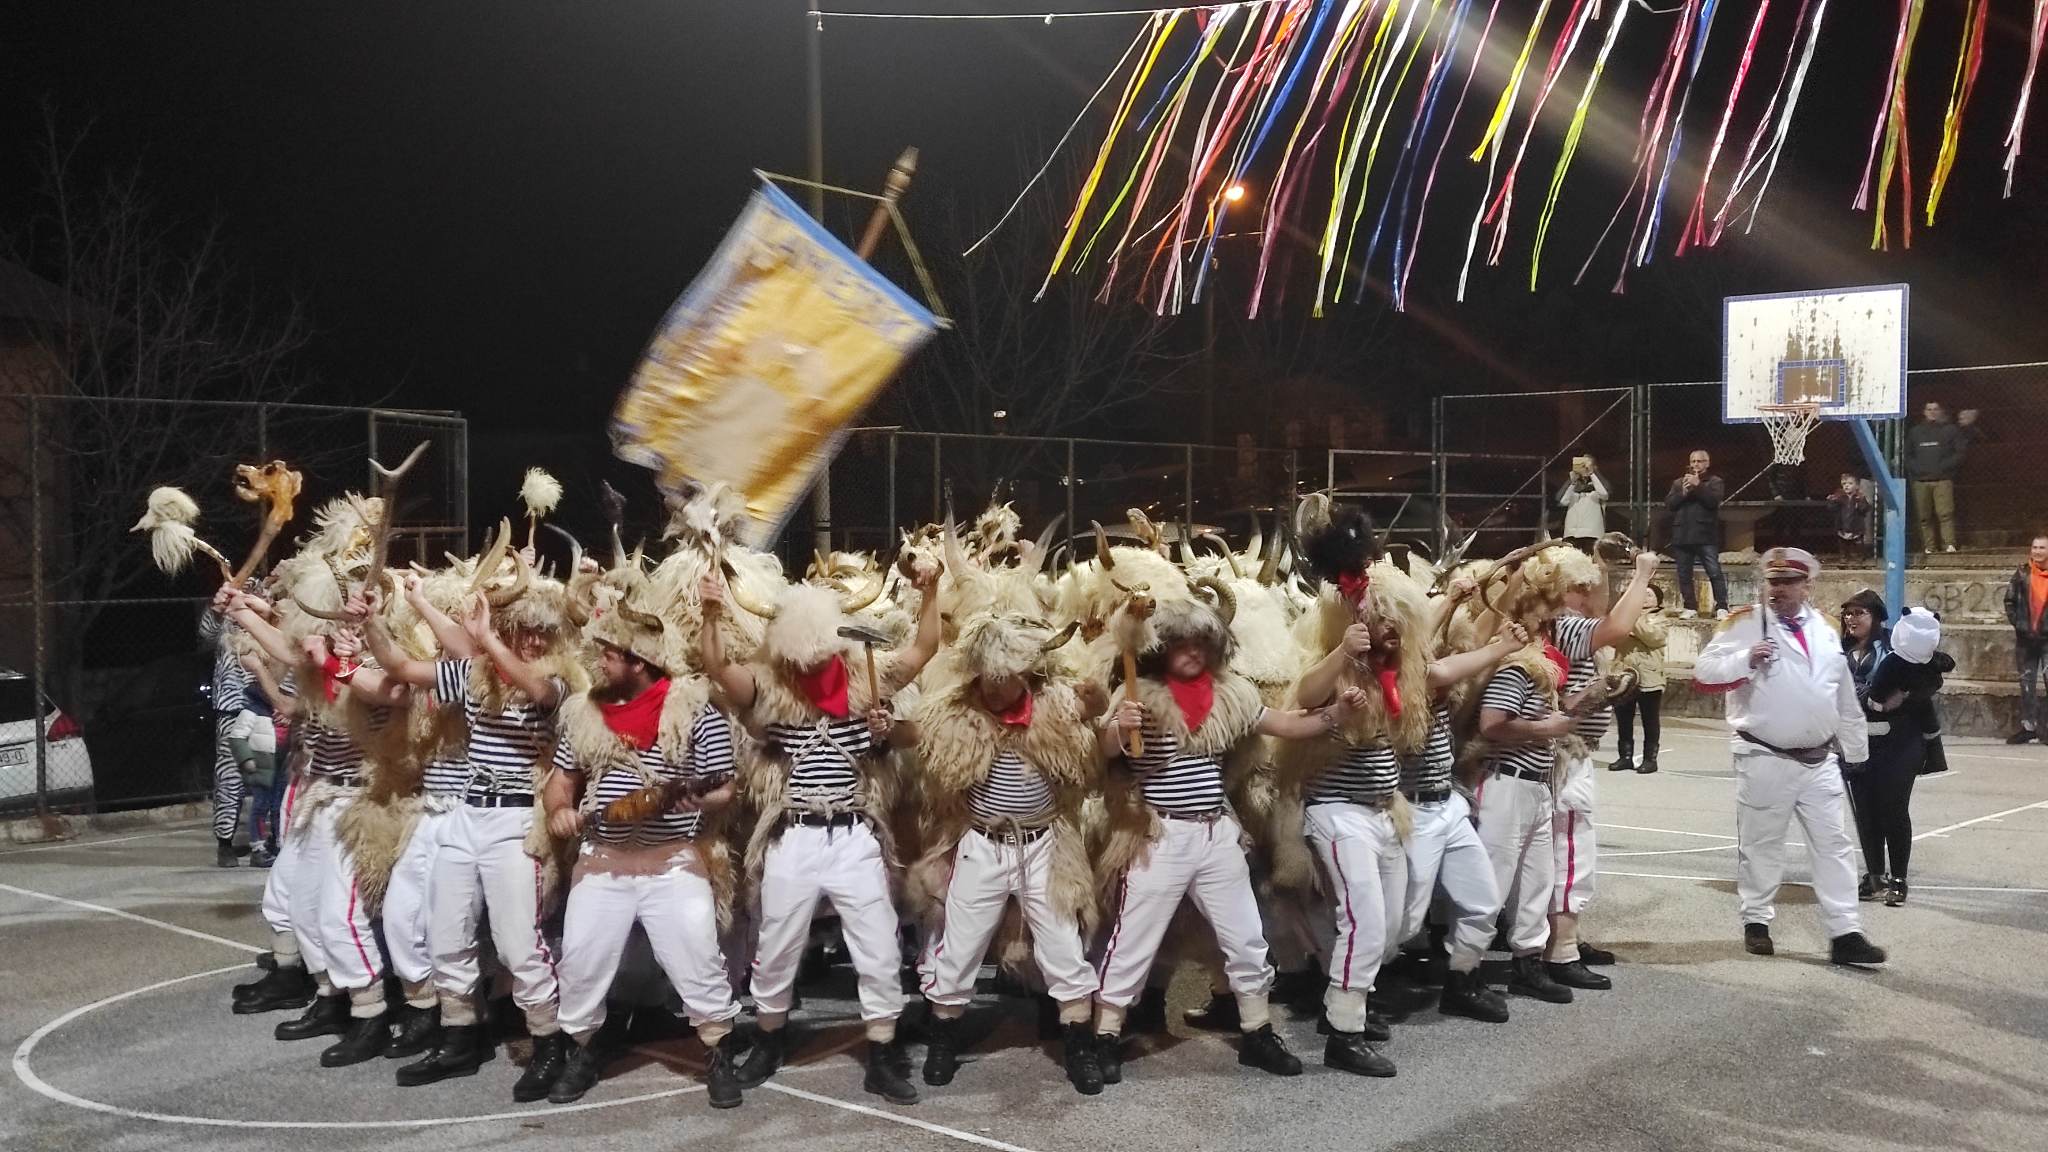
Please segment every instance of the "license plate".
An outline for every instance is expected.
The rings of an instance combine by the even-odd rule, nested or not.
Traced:
[[[27,764],[30,758],[30,750],[24,747],[0,748],[0,766],[17,766]]]

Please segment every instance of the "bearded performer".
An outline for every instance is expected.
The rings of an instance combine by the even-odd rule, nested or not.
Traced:
[[[883,699],[911,683],[939,649],[941,635],[936,568],[925,568],[914,581],[923,599],[914,639],[880,661],[875,685],[850,673],[849,644],[839,634],[847,609],[834,589],[808,584],[786,586],[775,605],[756,661],[744,666],[728,662],[718,620],[724,611],[725,585],[709,576],[697,588],[703,614],[698,643],[705,672],[766,746],[758,764],[749,766],[748,792],[761,811],[747,848],[747,870],[757,885],[759,935],[751,974],[758,1033],[738,1073],[742,1088],[761,1084],[780,1067],[788,1052],[787,1027],[793,989],[819,897],[832,902],[856,973],[867,1042],[864,1089],[899,1105],[918,1101],[895,1032],[902,1005],[898,919],[892,893],[891,788],[885,758],[891,721]]]
[[[731,864],[723,841],[708,824],[727,808],[735,794],[733,741],[728,718],[710,702],[710,684],[701,674],[672,677],[663,619],[623,600],[592,617],[585,636],[597,647],[600,685],[569,699],[560,710],[562,731],[544,796],[552,832],[565,842],[582,838],[568,892],[560,970],[562,1029],[575,1044],[549,1101],[570,1104],[599,1081],[606,1057],[596,1036],[606,1020],[606,999],[635,921],[642,925],[657,961],[680,997],[708,1057],[708,1103],[719,1110],[741,1105],[733,1024],[739,1013],[718,938],[731,901]]]
[[[1251,879],[1243,831],[1225,799],[1223,758],[1238,744],[1257,735],[1300,740],[1333,731],[1363,696],[1349,689],[1335,705],[1311,712],[1266,709],[1254,686],[1228,669],[1235,642],[1225,618],[1203,601],[1178,599],[1162,602],[1126,644],[1138,651],[1138,676],[1100,731],[1100,752],[1112,761],[1104,792],[1113,835],[1100,867],[1116,878],[1115,915],[1102,946],[1096,1026],[1104,1083],[1121,1082],[1121,1037],[1127,1009],[1139,996],[1176,908],[1188,896],[1211,925],[1224,958],[1225,975],[1237,999],[1241,1042],[1238,1063],[1284,1076],[1300,1075],[1302,1067],[1271,1026],[1269,996],[1274,977]],[[1137,756],[1126,746],[1133,735],[1141,740]]]
[[[424,661],[405,658],[371,632],[389,678],[431,690],[436,706],[460,709],[467,723],[468,787],[444,831],[432,871],[429,931],[441,1024],[439,1042],[424,1058],[397,1070],[398,1085],[419,1086],[474,1073],[486,1052],[474,1000],[480,980],[477,920],[487,909],[499,958],[513,978],[513,1000],[525,1013],[533,1053],[512,1094],[520,1103],[544,1099],[565,1066],[565,1040],[559,1031],[556,958],[541,931],[549,852],[544,825],[536,825],[537,790],[553,755],[553,715],[580,670],[562,654],[562,586],[531,575],[523,557],[515,557],[519,574],[512,590],[476,592],[462,625],[477,656]],[[502,549],[493,549],[480,567],[479,580],[492,576]],[[502,618],[494,621],[493,600],[501,600]]]
[[[987,613],[965,623],[954,646],[961,679],[926,699],[914,725],[931,825],[937,830],[921,868],[945,873],[943,927],[930,942],[921,966],[921,990],[931,1006],[923,1079],[932,1086],[950,1084],[958,1066],[960,1020],[972,999],[977,973],[1009,902],[1014,896],[1029,927],[1033,959],[1059,1009],[1066,1074],[1078,1093],[1095,1096],[1103,1086],[1091,1021],[1097,979],[1086,957],[1085,937],[1092,928],[1092,877],[1080,823],[1082,804],[1099,777],[1092,722],[1107,703],[1098,687],[1049,670],[1048,653],[1069,638],[1036,619],[1012,613]]]

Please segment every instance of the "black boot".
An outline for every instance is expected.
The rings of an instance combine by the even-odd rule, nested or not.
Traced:
[[[1638,770],[1634,759],[1632,749],[1624,748],[1619,750],[1617,759],[1608,766],[1608,771],[1621,772],[1630,772]]]
[[[1652,750],[1645,753],[1637,770],[1638,774],[1655,774],[1658,770],[1658,760],[1656,751]]]
[[[1572,1003],[1573,995],[1570,989],[1559,984],[1551,978],[1539,956],[1515,956],[1511,962],[1510,991],[1558,1004]]]
[[[735,1075],[741,1088],[750,1089],[764,1082],[781,1067],[786,1056],[787,1027],[770,1031],[756,1028],[751,1048],[746,1057],[736,1068]]]
[[[1885,906],[1896,907],[1901,906],[1906,902],[1908,885],[1906,880],[1901,877],[1895,877],[1891,881],[1884,899]]]
[[[1484,984],[1477,971],[1461,972],[1447,971],[1439,1001],[1439,1009],[1443,1014],[1465,1017],[1490,1023],[1505,1023],[1510,1015],[1505,998]]]
[[[275,1038],[281,1041],[293,1041],[342,1034],[347,1027],[349,1014],[348,996],[338,993],[330,996],[316,996],[302,1017],[278,1024],[274,1032]]]
[[[514,1086],[513,1095],[516,1102],[532,1102],[546,1098],[563,1071],[567,1058],[565,1048],[570,1042],[564,1033],[557,1031],[532,1039],[532,1052],[525,1070]]]
[[[321,1066],[329,1068],[338,1068],[364,1062],[383,1055],[390,1041],[390,1022],[381,1011],[376,1017],[352,1018],[340,1041],[324,1050],[320,1056]]]
[[[1105,1085],[1115,1085],[1121,1083],[1123,1058],[1121,1038],[1118,1033],[1096,1034],[1097,1062],[1101,1073],[1102,1081]]]
[[[1774,956],[1774,945],[1766,923],[1746,923],[1744,927],[1744,946],[1746,951],[1752,955],[1767,956]]]
[[[240,862],[235,848],[231,840],[217,840],[216,859],[216,866],[222,868],[237,868]]]
[[[1886,878],[1867,872],[1860,877],[1858,888],[1858,900],[1864,902],[1870,902],[1878,900],[1888,885]]]
[[[1837,965],[1860,966],[1871,966],[1884,964],[1888,956],[1883,949],[1873,944],[1859,932],[1851,932],[1830,940],[1830,961]]]
[[[550,1103],[565,1104],[576,1102],[601,1079],[604,1061],[598,1050],[597,1038],[594,1034],[587,1043],[572,1043],[561,1072],[549,1090],[547,1097]]]
[[[1258,1068],[1278,1076],[1289,1077],[1301,1075],[1303,1068],[1300,1060],[1289,1051],[1269,1023],[1242,1034],[1238,1059],[1239,1065]]]
[[[399,1008],[399,1017],[392,1041],[386,1051],[387,1058],[400,1059],[415,1056],[428,1051],[434,1047],[439,1035],[439,1006],[424,1009],[406,1005]]]
[[[1233,1033],[1239,1031],[1240,1020],[1237,1001],[1233,992],[1213,992],[1207,1006],[1188,1010],[1183,1015],[1184,1024],[1200,1030]]]
[[[959,1018],[940,1018],[934,1015],[927,1020],[925,1027],[927,1047],[922,1076],[926,1085],[941,1086],[950,1084],[954,1079],[959,1063]]]
[[[422,1086],[450,1078],[472,1076],[483,1061],[482,1031],[479,1025],[452,1025],[441,1028],[437,1044],[423,1059],[399,1068],[396,1074],[396,1084],[407,1087]]]
[[[1613,952],[1580,941],[1578,945],[1578,956],[1581,963],[1590,966],[1613,966],[1617,961]]]
[[[1097,1043],[1090,1023],[1075,1022],[1064,1025],[1063,1060],[1068,1080],[1080,1094],[1090,1096],[1099,1094],[1105,1084]]]
[[[889,1044],[868,1040],[866,1052],[864,1087],[865,1092],[882,1096],[892,1104],[905,1105],[917,1103],[919,1097],[916,1089],[894,1065]]]
[[[707,1095],[710,1106],[716,1109],[728,1109],[740,1106],[743,1102],[742,1090],[737,1075],[737,1063],[739,1044],[736,1034],[729,1034],[710,1050],[707,1071]]]
[[[306,1007],[315,996],[315,983],[303,967],[294,965],[267,972],[261,979],[235,987],[232,1009],[234,1014],[257,1014],[283,1009]]]
[[[1148,986],[1130,1009],[1125,1022],[1126,1030],[1139,1035],[1166,1035],[1168,1031],[1166,1017],[1166,990],[1162,987],[1152,987]]]
[[[1341,1033],[1333,1032],[1326,1043],[1324,1058],[1325,1065],[1330,1068],[1368,1077],[1389,1078],[1396,1075],[1396,1068],[1392,1061],[1371,1047],[1363,1033]]]
[[[1580,959],[1567,963],[1545,963],[1544,968],[1554,982],[1567,988],[1594,990],[1606,990],[1612,987],[1610,978],[1602,974],[1591,972]]]

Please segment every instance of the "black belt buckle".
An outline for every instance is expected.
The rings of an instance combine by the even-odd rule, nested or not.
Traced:
[[[1421,804],[1446,802],[1452,795],[1454,790],[1448,789],[1417,791],[1412,795],[1412,803]]]
[[[464,803],[469,806],[483,808],[532,807],[535,796],[531,793],[485,793],[468,793],[464,798]]]
[[[861,817],[852,811],[837,811],[832,813],[798,812],[787,813],[784,822],[809,827],[852,828]]]
[[[1516,766],[1504,770],[1500,774],[1505,776],[1542,783],[1548,783],[1550,776],[1549,770]]]
[[[976,824],[976,830],[986,838],[992,841],[1022,846],[1035,843],[1051,831],[1051,824],[1033,827],[1011,826],[991,826]]]
[[[1157,810],[1163,818],[1195,823],[1215,823],[1227,815],[1227,809],[1219,808],[1207,812],[1199,813],[1188,813],[1162,809]]]

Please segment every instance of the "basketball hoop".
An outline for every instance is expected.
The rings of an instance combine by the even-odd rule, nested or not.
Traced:
[[[1773,463],[1783,465],[1797,465],[1803,462],[1805,445],[1809,434],[1819,425],[1821,405],[1813,402],[1758,404],[1756,410],[1771,439],[1774,454]]]

